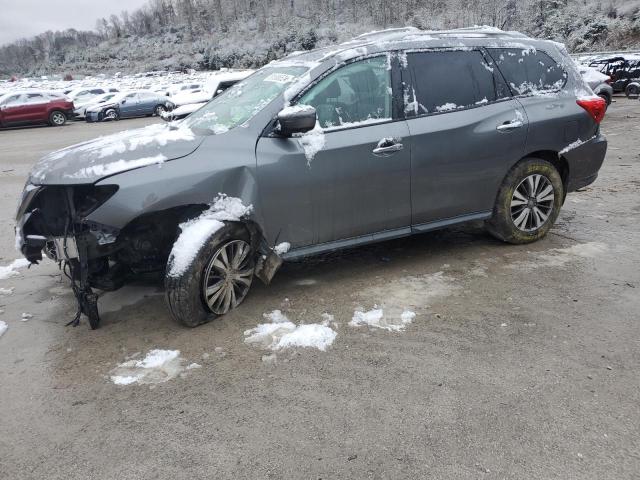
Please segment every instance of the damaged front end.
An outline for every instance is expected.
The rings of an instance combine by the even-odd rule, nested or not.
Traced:
[[[78,301],[78,310],[74,318],[69,324],[78,325],[81,314],[87,315],[91,328],[97,328],[100,322],[97,306],[97,296],[92,289],[92,283],[109,269],[109,257],[113,252],[119,232],[107,226],[99,225],[86,221],[88,215],[114,195],[118,188],[114,185],[37,186],[29,184],[25,188],[20,206],[17,213],[16,246],[29,262],[36,263],[42,260],[42,253],[57,262],[71,282],[73,291]]]

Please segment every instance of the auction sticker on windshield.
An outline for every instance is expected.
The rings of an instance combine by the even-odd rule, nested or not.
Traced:
[[[264,81],[272,82],[282,84],[284,84],[292,82],[295,78],[294,76],[286,74],[280,73],[273,73],[264,78]]]

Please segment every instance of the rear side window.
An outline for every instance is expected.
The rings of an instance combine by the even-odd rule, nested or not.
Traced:
[[[558,91],[566,84],[567,74],[562,67],[545,52],[531,48],[527,49],[512,48],[504,49],[488,49],[498,67],[504,76],[514,95],[528,95],[540,92]]]
[[[412,74],[412,86],[405,94],[405,113],[418,115],[450,111],[480,105],[491,102],[504,95],[498,95],[496,82],[492,66],[487,62],[480,51],[430,51],[426,52],[407,53],[408,66]]]

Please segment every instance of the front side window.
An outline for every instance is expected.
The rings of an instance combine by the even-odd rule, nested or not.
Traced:
[[[234,85],[226,91],[224,95],[217,96],[206,105],[191,114],[182,121],[183,125],[198,130],[204,134],[222,133],[243,124],[254,116],[285,91],[309,69],[305,66],[280,66],[276,65],[264,67],[246,79]]]
[[[486,104],[504,96],[493,72],[494,68],[486,61],[482,53],[476,50],[462,50],[460,51],[434,51],[407,53],[407,63],[412,75],[412,86],[409,91],[405,93],[405,113],[419,115],[445,112]]]
[[[566,82],[567,74],[559,64],[544,52],[533,48],[509,48],[499,49],[490,48],[488,50],[508,83],[514,95],[529,95],[541,92],[550,92],[560,90]]]
[[[340,68],[320,81],[301,97],[298,103],[313,106],[316,110],[319,124],[323,128],[334,128],[351,126],[362,123],[375,123],[391,120],[391,71],[388,67],[387,55],[358,61]]]

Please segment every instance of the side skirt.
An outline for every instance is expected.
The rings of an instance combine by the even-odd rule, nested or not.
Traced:
[[[399,238],[409,236],[413,234],[421,233],[435,230],[461,223],[477,220],[484,220],[489,219],[492,215],[492,211],[484,211],[421,224],[408,227],[404,227],[346,239],[308,246],[292,250],[281,256],[285,260],[292,260],[329,252]]]

